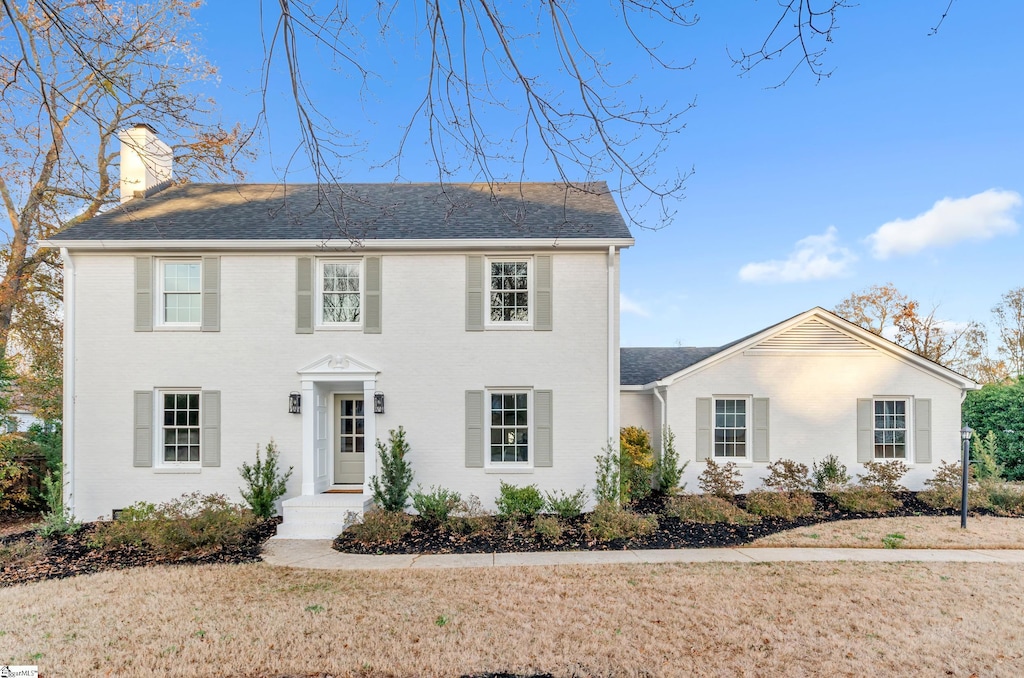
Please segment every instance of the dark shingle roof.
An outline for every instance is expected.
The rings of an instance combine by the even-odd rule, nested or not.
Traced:
[[[652,348],[628,347],[620,349],[620,385],[644,385],[663,378],[682,370],[718,353],[729,346],[721,347],[684,347]]]
[[[325,186],[323,193],[316,184],[187,184],[171,187],[146,198],[134,199],[49,238],[53,241],[119,240],[162,240],[371,239],[632,238],[605,182],[588,183],[586,191],[556,183],[498,184],[493,191],[485,184],[349,184]]]

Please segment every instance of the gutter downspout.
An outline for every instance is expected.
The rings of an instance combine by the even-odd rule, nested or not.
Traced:
[[[614,443],[617,438],[615,415],[615,400],[619,385],[616,378],[615,367],[617,340],[616,309],[615,286],[615,245],[610,245],[608,249],[608,278],[607,282],[608,298],[607,302],[608,314],[607,340],[608,344],[608,367],[607,371],[608,377],[608,415],[607,438],[609,443]]]
[[[75,355],[75,319],[76,273],[74,262],[67,247],[60,249],[64,270],[64,324],[63,351],[64,371],[63,394],[63,443],[62,448],[63,466],[63,499],[65,511],[72,516],[75,514],[75,475],[74,459],[75,437],[75,376],[76,372]]]
[[[665,442],[664,440],[667,429],[667,424],[666,420],[667,414],[667,403],[660,391],[660,386],[656,383],[653,389],[653,395],[658,399],[660,410],[660,415],[661,431],[658,432],[659,438],[659,448],[658,450],[659,460],[663,459]]]

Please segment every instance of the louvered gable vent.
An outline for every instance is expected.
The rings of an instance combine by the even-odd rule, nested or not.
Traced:
[[[747,350],[748,353],[785,351],[814,352],[818,351],[829,352],[863,352],[873,350],[869,345],[818,320],[812,318],[792,328],[768,338]]]

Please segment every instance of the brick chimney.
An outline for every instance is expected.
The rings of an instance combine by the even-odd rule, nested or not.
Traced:
[[[148,124],[138,123],[132,127],[120,131],[118,136],[121,145],[120,160],[120,201],[123,203],[133,198],[143,198],[157,192],[168,185],[173,177],[173,156],[171,148],[157,137],[156,130]]]

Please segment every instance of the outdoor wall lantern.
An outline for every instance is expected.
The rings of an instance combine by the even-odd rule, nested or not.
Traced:
[[[301,413],[301,394],[298,392],[291,392],[289,395],[289,400],[288,413],[297,414]]]
[[[384,395],[381,391],[374,392],[374,414],[385,414],[384,401]]]

